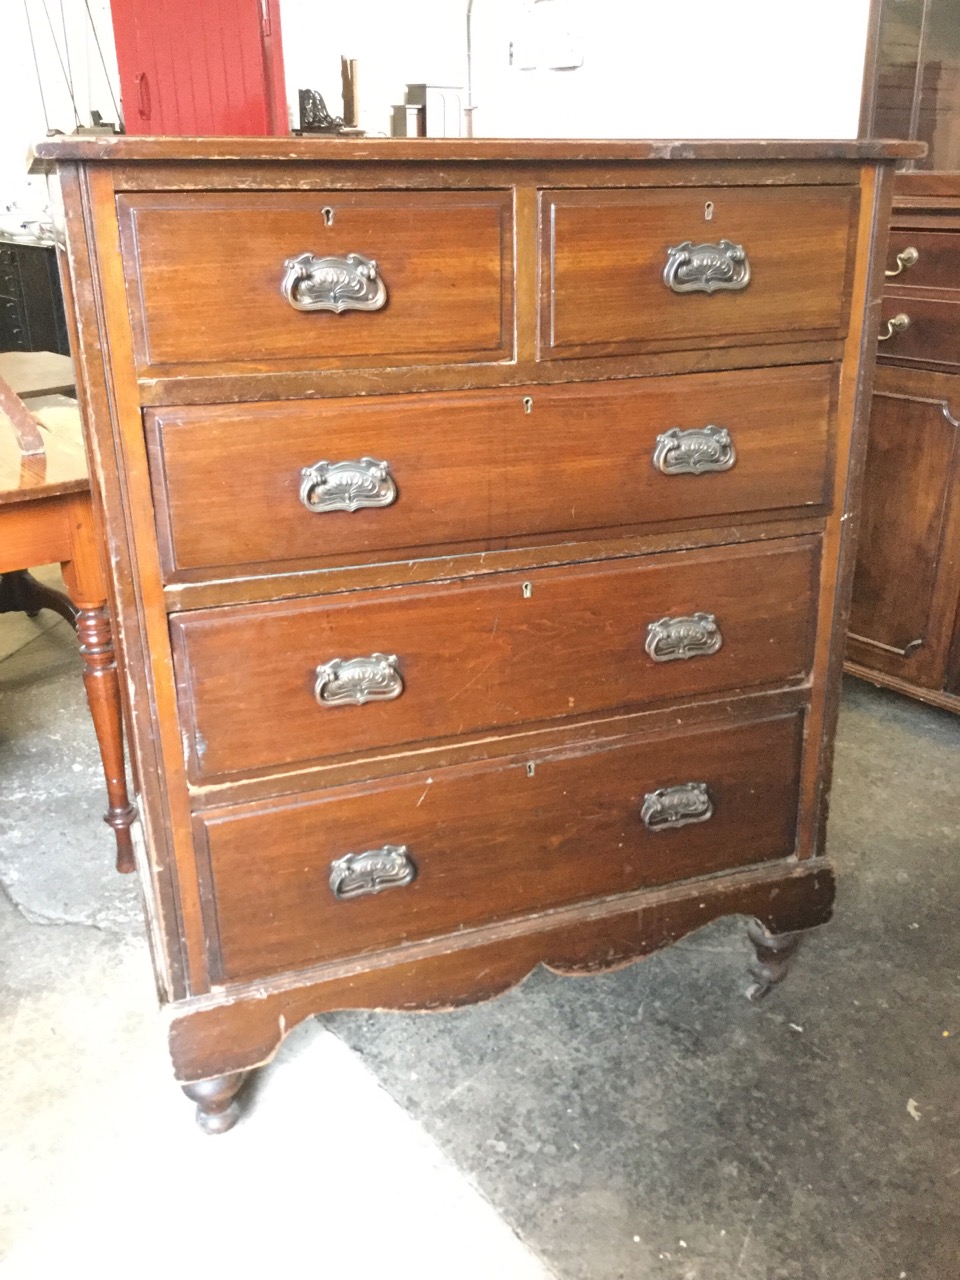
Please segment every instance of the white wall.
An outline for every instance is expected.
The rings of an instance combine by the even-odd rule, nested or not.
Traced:
[[[805,0],[801,6],[763,0],[546,0],[473,0],[475,130],[478,136],[681,137],[851,137],[856,135],[869,0]],[[320,89],[334,115],[341,111],[339,61],[341,54],[360,61],[361,124],[371,135],[389,133],[391,105],[401,102],[406,82],[466,85],[466,0],[280,0],[290,118],[295,119],[298,87]],[[0,0],[5,47],[4,72],[0,80],[0,227],[43,215],[49,199],[42,179],[26,179],[25,157],[30,144],[47,130],[25,15],[31,15],[50,127],[70,132],[76,123],[42,0]],[[82,0],[62,0],[78,111],[85,124],[93,107],[112,120],[115,112]],[[510,64],[511,41],[528,55],[540,25],[563,9],[584,61],[578,70],[521,70]],[[108,0],[89,0],[115,95],[119,99]],[[46,0],[63,57],[59,0]]]
[[[673,137],[856,137],[869,0],[805,0],[801,6],[763,0],[546,0],[473,0],[475,133],[486,136]],[[298,87],[319,88],[335,115],[340,111],[339,55],[360,59],[361,124],[371,133],[389,132],[390,104],[401,102],[405,82],[466,83],[466,0],[369,0],[336,6],[309,0],[281,0],[288,94],[295,108]],[[522,70],[510,65],[510,43],[529,45],[530,33],[563,8],[583,53],[583,65],[575,71]]]
[[[59,59],[69,63],[80,122],[90,125],[90,108],[99,110],[105,120],[116,120],[116,113],[83,0],[63,0],[66,38],[60,20],[60,0],[41,0],[0,0],[4,41],[3,71],[0,81],[0,228],[14,231],[21,220],[47,217],[48,195],[44,179],[26,177],[26,157],[31,144],[44,136],[48,127],[70,133],[77,122]],[[119,95],[108,0],[89,0],[89,8],[94,20],[117,102]],[[31,26],[41,72],[42,96],[39,86],[30,37]]]

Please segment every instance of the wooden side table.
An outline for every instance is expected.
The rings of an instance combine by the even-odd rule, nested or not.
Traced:
[[[17,576],[20,582],[8,590],[7,607],[57,607],[45,594],[31,595],[31,580],[18,573],[27,566],[56,562],[61,564],[84,661],[84,682],[105,773],[109,807],[104,819],[116,832],[118,872],[134,870],[130,826],[136,813],[128,798],[125,775],[122,719],[118,677],[98,540],[95,529],[86,460],[79,429],[79,414],[61,410],[46,415],[47,422],[37,422],[6,384],[0,380],[0,574]],[[22,593],[19,600],[10,598],[17,589]]]

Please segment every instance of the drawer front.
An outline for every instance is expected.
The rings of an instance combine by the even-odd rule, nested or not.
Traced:
[[[206,891],[211,960],[215,980],[242,979],[384,947],[522,913],[665,883],[794,853],[802,714],[658,738],[576,747],[533,762],[514,758],[477,766],[452,768],[358,789],[340,788],[290,804],[200,815],[196,820]]]
[[[887,284],[898,289],[960,290],[960,231],[935,232],[891,226],[886,261]]]
[[[287,565],[386,558],[394,554],[469,542],[483,549],[498,541],[692,519],[827,504],[837,376],[833,366],[802,367],[481,392],[155,410],[146,414],[153,486],[167,577],[214,570],[221,576]]]
[[[191,775],[197,781],[274,770],[354,753],[373,753],[407,744],[750,687],[796,681],[810,670],[820,540],[806,537],[454,581],[440,585],[353,592],[314,600],[186,613],[171,618],[175,665]]]
[[[936,366],[951,371],[960,368],[960,294],[957,301],[935,300],[888,289],[883,300],[880,329],[882,337],[878,346],[878,357],[898,363]],[[904,316],[908,323],[902,328]]]
[[[546,358],[615,354],[775,341],[840,338],[847,326],[858,194],[855,188],[714,189],[545,193],[542,197],[542,254],[541,357]]]
[[[122,249],[138,367],[189,366],[191,372],[300,370],[342,365],[393,366],[445,360],[500,360],[512,354],[512,200],[509,192],[387,193],[140,194],[118,198]]]

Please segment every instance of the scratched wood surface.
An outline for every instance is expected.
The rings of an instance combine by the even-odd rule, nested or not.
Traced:
[[[628,962],[721,914],[743,911],[781,935],[826,921],[834,892],[823,836],[880,294],[892,161],[917,152],[900,144],[464,143],[62,139],[37,148],[63,180],[78,371],[119,616],[146,843],[142,869],[159,986],[171,1008],[171,1050],[180,1080],[230,1076],[202,1093],[225,1115],[240,1072],[267,1058],[296,1020],[326,1007],[438,1007],[495,994],[542,961],[569,972]],[[276,274],[286,255],[317,249],[302,236],[337,229],[381,234],[399,286],[382,312],[286,315]],[[330,518],[298,508],[298,470],[322,459],[376,452],[397,460],[395,505]],[[718,241],[731,231],[757,246],[753,292],[673,297],[663,282],[663,254],[682,237]],[[650,465],[653,427],[729,424],[743,445],[729,473],[663,478]],[[322,708],[313,688],[318,663],[377,653],[396,655],[405,688],[395,701]],[[407,841],[418,866],[413,882],[344,903],[330,892],[330,863],[340,857]],[[655,664],[643,650],[648,621],[712,611],[724,637],[716,653]],[[644,793],[688,781],[714,787],[713,815],[666,833],[647,830],[638,811]],[[213,212],[234,210],[243,235],[216,239]]]

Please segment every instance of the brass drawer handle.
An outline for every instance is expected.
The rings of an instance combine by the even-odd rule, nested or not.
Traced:
[[[360,705],[373,701],[391,700],[400,696],[404,689],[404,684],[398,668],[398,656],[374,653],[369,656],[349,659],[333,659],[316,667],[314,693],[318,703],[323,706]]]
[[[652,459],[652,465],[664,475],[699,474],[728,471],[734,466],[737,456],[730,434],[726,428],[709,425],[704,427],[685,430],[675,427],[657,436]]]
[[[703,243],[695,245],[689,240],[667,250],[668,258],[663,274],[664,283],[675,293],[702,292],[709,294],[722,290],[744,290],[750,282],[751,274],[748,258],[743,246],[722,238],[717,244]]]
[[[706,784],[702,782],[687,782],[645,794],[641,811],[641,817],[644,824],[651,831],[674,829],[691,824],[705,822],[713,816],[713,805]]]
[[[915,265],[919,259],[919,252],[914,246],[909,246],[895,256],[897,265],[895,269],[885,271],[885,277],[890,278],[898,276],[902,271]]]
[[[411,883],[416,875],[416,868],[408,853],[407,845],[386,845],[380,848],[359,853],[349,853],[331,863],[329,881],[334,897],[341,901],[363,896],[376,894],[388,888],[402,887]]]
[[[302,311],[330,311],[338,314],[350,310],[373,311],[381,309],[387,302],[387,292],[375,261],[354,253],[341,257],[331,256],[319,257],[307,252],[285,260],[285,272],[281,285],[281,294],[293,308]]]
[[[905,313],[899,313],[887,321],[886,331],[879,334],[878,341],[885,341],[906,330],[911,325],[911,318]]]
[[[645,646],[646,653],[656,662],[665,662],[714,654],[722,647],[723,639],[714,614],[698,612],[691,616],[665,617],[648,625]]]
[[[397,499],[397,489],[387,462],[365,456],[359,459],[332,463],[324,459],[301,470],[300,500],[307,509],[314,512],[355,511],[359,509],[389,506]]]

